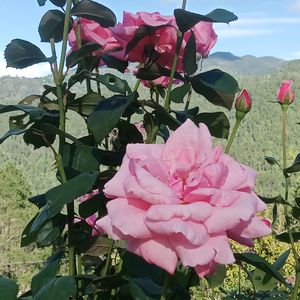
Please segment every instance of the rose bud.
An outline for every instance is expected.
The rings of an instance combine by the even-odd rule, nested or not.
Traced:
[[[245,114],[249,112],[252,106],[252,101],[250,93],[247,89],[243,88],[242,90],[236,99],[235,106],[236,110],[240,112],[245,113]]]
[[[287,105],[291,104],[294,100],[295,94],[292,90],[293,81],[291,80],[284,80],[278,90],[277,96],[278,102],[278,103],[283,104],[287,104]]]

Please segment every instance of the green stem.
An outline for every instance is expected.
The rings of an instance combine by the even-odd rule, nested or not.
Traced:
[[[72,4],[72,0],[67,0],[66,12],[65,14],[64,27],[62,44],[60,62],[59,67],[60,81],[61,81],[60,84],[63,80],[63,76],[62,76],[65,63],[66,53],[67,48],[68,36],[70,20],[70,13]]]
[[[243,118],[237,117],[236,118],[236,119],[234,127],[231,133],[227,144],[225,148],[224,152],[228,154],[229,152],[235,137],[241,123],[242,119]]]
[[[168,85],[165,97],[165,101],[164,105],[165,109],[169,110],[170,108],[170,94],[172,89],[173,81],[175,74],[177,66],[177,64],[179,56],[180,49],[183,41],[183,34],[182,32],[178,30],[177,33],[177,37],[175,53],[173,60],[171,72],[169,79],[170,80]],[[182,9],[185,10],[186,8],[187,0],[183,0],[182,3]]]
[[[168,298],[168,292],[172,277],[171,276],[169,273],[166,273],[163,287],[163,292],[160,298],[160,300],[167,300]]]
[[[171,72],[169,79],[169,84],[168,84],[166,93],[165,98],[164,108],[168,110],[170,109],[170,94],[172,89],[173,81],[175,74],[178,60],[179,56],[179,52],[182,44],[183,38],[183,33],[178,30],[177,33],[176,49],[175,54],[173,60]]]
[[[288,210],[288,206],[284,204],[284,212],[286,221],[286,225],[289,238],[291,243],[291,247],[295,262],[295,274],[296,276],[295,283],[292,295],[292,300],[297,300],[298,298],[298,291],[300,283],[299,257],[295,246],[294,240],[291,229],[291,225]],[[285,174],[285,170],[287,166],[286,143],[286,133],[287,115],[288,104],[283,104],[281,105],[282,111],[282,146],[283,164],[283,168],[285,179],[285,202],[288,202],[289,190],[289,177]]]
[[[137,91],[141,82],[141,79],[137,79],[137,80],[134,87],[133,92]]]
[[[188,93],[187,100],[185,106],[185,111],[188,110],[190,104],[192,92],[192,88],[190,85],[190,89]]]
[[[112,240],[110,240],[110,244],[109,249],[107,255],[106,261],[103,271],[103,276],[105,277],[109,272],[110,267],[111,263],[111,257],[114,245],[114,241]]]

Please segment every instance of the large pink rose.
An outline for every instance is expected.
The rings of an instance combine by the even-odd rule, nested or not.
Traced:
[[[149,56],[159,64],[170,69],[172,68],[173,59],[176,49],[177,32],[178,28],[174,16],[162,16],[157,12],[153,13],[139,12],[136,14],[132,14],[128,12],[123,12],[123,22],[111,29],[115,37],[120,43],[124,50],[123,52],[124,58],[131,62],[137,62],[141,63],[146,62]],[[195,35],[197,52],[206,57],[213,46],[216,43],[217,37],[212,27],[212,23],[200,22],[191,29]],[[146,36],[138,42],[138,44],[127,54],[125,54],[125,50],[128,44],[133,38],[140,25],[162,26],[151,34]],[[176,71],[183,72],[183,55],[186,44],[190,36],[190,32],[185,34],[179,55],[179,59]]]
[[[253,170],[237,162],[229,156],[223,153],[220,146],[214,148],[208,128],[203,123],[198,127],[188,120],[173,133],[165,144],[129,144],[121,166],[118,172],[105,186],[104,192],[106,196],[113,199],[107,205],[108,215],[97,221],[96,225],[114,239],[127,240],[127,250],[143,257],[147,262],[155,264],[170,273],[174,273],[178,259],[186,266],[194,267],[200,277],[212,272],[217,264],[227,264],[235,261],[229,242],[229,238],[245,245],[252,245],[252,239],[270,234],[271,230],[255,213],[265,210],[265,205],[256,195],[253,191],[256,175]]]
[[[85,43],[91,42],[99,44],[102,48],[96,53],[106,53],[116,49],[120,49],[121,47],[120,43],[116,39],[112,34],[111,30],[108,28],[104,28],[99,24],[91,20],[86,19],[81,17],[80,22],[80,28],[82,44],[87,44]],[[78,23],[74,21],[74,25],[68,36],[69,44],[73,51],[77,49],[76,34],[76,30]]]

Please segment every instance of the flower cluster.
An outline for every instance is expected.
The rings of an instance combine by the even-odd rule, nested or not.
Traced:
[[[237,162],[223,152],[220,146],[213,148],[212,139],[207,126],[201,123],[199,128],[192,121],[188,120],[169,136],[166,144],[129,144],[121,166],[118,172],[105,186],[104,192],[108,198],[113,198],[107,205],[108,215],[96,221],[96,225],[114,239],[127,240],[127,250],[143,257],[147,261],[160,267],[173,274],[179,259],[184,266],[194,267],[200,277],[212,272],[217,264],[228,264],[235,260],[229,244],[231,239],[245,245],[253,246],[252,239],[266,235],[271,233],[271,229],[255,214],[264,210],[266,206],[256,195],[253,191],[256,175],[253,170]]]
[[[155,62],[164,67],[170,69],[172,68],[173,59],[176,49],[176,45],[178,29],[174,16],[162,16],[158,13],[139,12],[135,14],[123,12],[123,22],[118,24],[114,27],[108,28],[104,28],[96,22],[82,18],[80,22],[80,27],[82,43],[92,42],[100,44],[101,48],[96,54],[109,54],[119,59],[137,63],[148,63]],[[183,40],[179,53],[179,57],[177,67],[177,72],[184,72],[183,61],[184,50],[192,32],[195,35],[196,49],[198,57],[207,57],[217,40],[217,36],[214,31],[211,23],[201,21],[194,26],[191,31],[184,33]],[[126,49],[128,45],[134,38],[137,32],[142,26],[152,29],[127,53]],[[76,35],[77,21],[74,26],[69,35],[69,42],[72,50],[77,50]],[[165,77],[157,81],[159,84],[166,85],[168,81]]]

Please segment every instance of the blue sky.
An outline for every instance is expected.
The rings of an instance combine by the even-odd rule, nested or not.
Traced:
[[[212,52],[217,51],[229,51],[240,56],[248,54],[259,56],[274,56],[286,59],[300,59],[300,0],[187,0],[187,9],[196,12],[205,14],[216,8],[224,8],[235,13],[239,17],[238,21],[230,23],[230,25],[222,24],[217,24],[213,27],[218,35],[218,41]],[[1,28],[0,51],[0,76],[6,74],[16,74],[14,70],[4,68],[3,52],[7,44],[14,38],[20,38],[28,40],[38,45],[44,51],[46,55],[50,55],[48,45],[39,41],[39,36],[37,30],[40,18],[47,10],[55,7],[48,1],[44,7],[38,7],[37,0],[0,0],[0,24]],[[142,0],[137,1],[135,0],[97,0],[97,2],[104,4],[114,11],[119,21],[122,19],[122,12],[126,10],[134,13],[138,11],[158,11],[165,15],[171,15],[174,8],[181,6],[181,0],[154,0],[150,1]],[[46,72],[47,66],[38,65],[34,67],[17,74],[29,76],[37,76]]]

